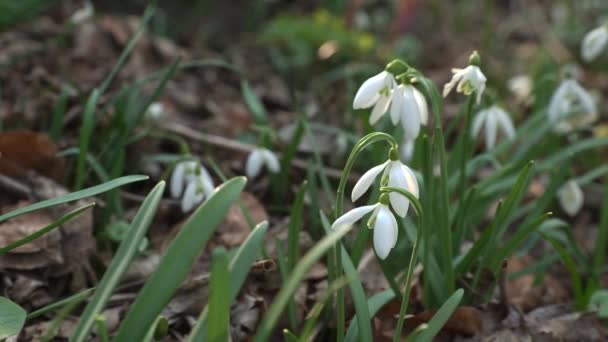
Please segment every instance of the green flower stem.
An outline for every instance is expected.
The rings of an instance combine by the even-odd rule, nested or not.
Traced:
[[[460,147],[461,151],[460,166],[460,183],[459,187],[460,201],[460,205],[462,205],[465,196],[466,186],[466,167],[468,156],[470,152],[468,147],[469,147],[471,123],[472,116],[473,106],[475,102],[475,98],[474,94],[471,94],[468,99],[467,103],[467,107],[465,115],[464,129]]]
[[[364,150],[367,146],[380,141],[386,141],[394,148],[398,149],[398,143],[391,135],[380,132],[373,132],[360,139],[351,152],[342,173],[337,191],[336,202],[334,209],[334,220],[342,215],[343,209],[344,196],[346,185],[355,161],[360,152]],[[344,291],[341,287],[336,293],[337,341],[339,342],[343,341],[345,333],[345,316]],[[335,265],[336,271],[334,275],[335,279],[341,278],[343,272],[342,267],[341,254],[339,250],[339,245],[335,245],[329,257],[335,261]]]
[[[406,313],[409,302],[413,272],[416,264],[420,239],[422,235],[419,230],[416,235],[416,239],[414,243],[409,263],[405,281],[405,292],[402,298],[398,320],[393,340],[395,342],[399,342],[401,339],[401,335],[404,322],[404,317]],[[418,199],[412,194],[405,189],[392,187],[382,187],[381,192],[396,192],[408,198],[408,199],[413,205],[416,211],[418,219],[418,228],[422,227],[422,207]]]

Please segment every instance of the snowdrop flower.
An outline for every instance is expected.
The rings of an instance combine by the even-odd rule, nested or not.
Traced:
[[[170,181],[170,189],[172,198],[178,198],[182,195],[181,207],[183,212],[187,212],[212,194],[214,190],[213,180],[207,170],[199,162],[193,161],[186,161],[177,164],[172,174]]]
[[[463,93],[469,97],[474,91],[477,95],[476,100],[479,105],[482,95],[486,86],[486,78],[479,67],[479,56],[475,51],[470,58],[470,65],[463,69],[454,68],[452,71],[453,75],[451,80],[444,86],[443,92],[443,96],[446,97],[456,85],[456,92]]]
[[[509,115],[505,110],[498,106],[495,105],[478,112],[478,113],[473,120],[471,133],[474,138],[479,135],[482,127],[484,127],[485,135],[485,145],[487,150],[491,150],[495,145],[498,131],[500,131],[504,137],[510,139],[514,137],[515,131],[513,124]]]
[[[587,126],[597,120],[598,114],[595,103],[591,95],[574,80],[569,79],[563,81],[552,96],[547,111],[548,118],[555,124],[555,131],[559,133],[565,133],[581,127]]]
[[[426,125],[428,118],[428,106],[426,100],[420,91],[410,84],[401,84],[393,91],[392,102],[390,113],[392,124],[397,125],[400,120],[404,132],[405,140],[414,140],[418,135],[420,131],[420,125],[422,124]]]
[[[250,178],[254,178],[259,175],[262,168],[262,166],[266,166],[269,171],[273,173],[278,173],[280,170],[280,166],[279,161],[276,155],[271,151],[265,148],[255,148],[250,154],[247,159],[246,164],[246,175]]]
[[[409,162],[412,158],[413,157],[415,144],[414,140],[405,140],[401,145],[399,150],[401,151],[401,160],[405,162]]]
[[[160,120],[165,114],[165,109],[163,104],[159,102],[155,102],[151,104],[146,112],[146,118],[154,122],[156,122]]]
[[[353,103],[353,109],[361,109],[368,108],[373,106],[372,112],[369,120],[372,125],[376,123],[388,110],[391,103],[393,90],[396,86],[396,82],[393,75],[387,71],[383,71],[378,74],[368,79],[361,85],[356,94]]]
[[[75,11],[69,20],[72,24],[77,25],[82,23],[88,20],[93,17],[94,13],[94,8],[91,2],[90,1],[86,1],[84,7],[81,8]]]
[[[589,62],[593,60],[599,56],[602,52],[608,43],[608,25],[603,25],[588,32],[585,36],[582,41],[581,48],[581,55],[584,61]]]
[[[580,187],[576,181],[571,180],[567,182],[559,189],[557,194],[560,205],[565,212],[570,216],[575,216],[581,209],[583,205],[584,200],[583,193]]]
[[[364,206],[353,209],[340,217],[332,224],[332,229],[336,229],[345,226],[351,225],[358,221],[367,214],[373,212],[368,222],[368,226],[374,230],[373,239],[374,248],[377,254],[380,259],[385,259],[391,250],[396,244],[398,236],[398,225],[395,217],[389,208],[387,194],[381,194],[378,204]]]
[[[384,171],[382,178],[384,184],[385,180],[388,186],[393,187],[402,188],[408,191],[418,198],[419,194],[419,187],[415,176],[411,169],[399,161],[397,156],[391,156],[394,157],[384,163],[372,168],[362,175],[353,188],[351,196],[351,200],[354,202],[362,196],[370,187],[379,174]],[[398,193],[389,193],[389,198],[391,206],[400,217],[406,217],[410,202],[406,197]]]
[[[529,104],[532,98],[533,82],[531,77],[527,75],[518,75],[509,79],[507,84],[509,89],[512,93],[518,103],[522,103]]]

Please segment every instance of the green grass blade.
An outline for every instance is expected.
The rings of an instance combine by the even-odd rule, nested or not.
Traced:
[[[371,321],[370,314],[368,310],[367,299],[358,273],[353,263],[344,246],[340,243],[341,258],[342,266],[346,276],[349,281],[349,285],[355,307],[359,335],[362,341],[372,341],[373,338],[371,326]],[[331,226],[327,217],[321,212],[321,220],[325,230],[329,234],[331,231]]]
[[[304,181],[297,193],[296,198],[292,207],[291,212],[288,229],[288,267],[290,270],[294,268],[299,256],[299,235],[302,223],[302,214],[304,203],[304,198],[308,188],[307,182]]]
[[[86,157],[88,154],[88,150],[95,125],[95,113],[100,94],[99,90],[94,89],[86,102],[82,118],[82,125],[79,134],[79,152],[77,160],[75,187],[76,190],[80,190],[84,184],[87,172],[86,165]]]
[[[143,15],[138,28],[134,35],[131,38],[122,52],[113,68],[108,76],[104,80],[102,84],[99,88],[101,95],[105,92],[113,80],[124,65],[133,49],[136,45],[138,41],[142,36],[145,30],[147,24],[152,17],[156,9],[155,4],[157,0],[151,0]]]
[[[267,125],[268,119],[267,120],[268,115],[264,106],[252,89],[248,81],[242,78],[241,83],[241,90],[243,94],[246,104],[254,120],[257,125]]]
[[[367,302],[369,314],[372,317],[387,303],[395,297],[395,293],[390,289],[381,292],[376,294],[369,298]],[[359,337],[359,327],[357,323],[356,315],[351,321],[350,325],[349,325],[345,339],[346,342],[351,342],[362,341]]]
[[[94,196],[127,184],[148,179],[148,176],[138,175],[132,175],[119,178],[113,180],[93,187],[70,193],[47,200],[42,201],[25,207],[23,207],[0,216],[0,223],[14,217],[31,212],[69,202],[88,197]]]
[[[527,237],[533,232],[539,228],[543,222],[553,214],[549,212],[537,218],[529,223],[524,225],[514,234],[510,238],[503,247],[499,249],[494,251],[491,256],[491,260],[489,263],[490,269],[494,269],[498,267],[502,260],[509,257],[518,248],[520,244],[524,242]]]
[[[27,315],[27,319],[29,320],[34,318],[51,312],[71,303],[80,301],[92,294],[93,294],[96,288],[91,288],[84,290],[71,296],[50,304],[44,307],[32,312]]]
[[[352,226],[346,226],[334,230],[320,241],[306,253],[293,270],[289,278],[277,295],[258,328],[258,332],[254,339],[255,342],[264,342],[268,340],[273,329],[280,317],[289,300],[310,268],[324,255],[346,234],[352,229]]]
[[[426,329],[420,331],[415,338],[412,338],[413,341],[432,341],[434,337],[438,334],[440,330],[445,324],[452,315],[455,310],[462,299],[464,292],[462,289],[458,289],[449,297],[435,314],[432,319],[428,323]]]
[[[68,213],[49,225],[17,241],[13,242],[8,245],[4,247],[0,248],[0,255],[1,255],[20,246],[28,243],[51,231],[56,228],[60,227],[62,225],[66,222],[79,215],[85,211],[95,206],[95,203],[90,203]]]
[[[231,206],[238,198],[246,183],[246,177],[236,177],[221,185],[212,196],[197,208],[168,247],[156,270],[143,287],[119,328],[115,341],[139,341],[145,336],[148,329],[169,301],[187,275],[196,259],[217,227],[221,222]]]
[[[209,304],[208,335],[209,341],[228,341],[228,336],[230,316],[230,308],[231,300],[230,295],[231,289],[228,257],[224,248],[217,248],[213,254],[211,273],[209,299]]]
[[[268,222],[264,221],[255,227],[237,251],[235,255],[230,262],[229,271],[230,269],[230,284],[231,288],[230,297],[230,303],[234,301],[247,277],[251,266],[261,253],[264,240],[264,236],[268,227]],[[204,341],[206,333],[206,325],[208,313],[208,307],[205,307],[200,316],[187,341]]]
[[[121,243],[112,261],[98,285],[94,295],[82,314],[77,327],[69,340],[73,342],[80,342],[86,340],[98,314],[102,311],[119,281],[122,275],[127,269],[138,250],[141,240],[143,239],[160,203],[165,186],[165,182],[161,181],[150,192],[140,207],[125,238]]]

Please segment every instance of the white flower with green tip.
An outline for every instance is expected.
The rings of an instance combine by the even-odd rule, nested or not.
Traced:
[[[476,92],[476,101],[479,105],[481,98],[486,86],[486,77],[478,66],[474,65],[470,65],[463,69],[454,68],[452,71],[453,75],[451,80],[444,86],[443,93],[443,97],[446,97],[456,86],[456,92],[463,93],[468,96]]]
[[[426,125],[428,121],[428,106],[423,94],[413,86],[409,84],[401,84],[393,91],[392,104],[390,110],[391,122],[396,125],[400,122],[404,132],[404,139],[409,140],[414,140],[419,134],[421,124]]]
[[[280,164],[277,156],[271,151],[265,148],[255,148],[250,154],[247,159],[245,167],[246,169],[246,174],[249,178],[253,178],[257,177],[260,173],[263,166],[272,173],[278,173],[280,170]]]
[[[568,79],[562,82],[552,96],[547,110],[547,114],[550,121],[553,122],[555,131],[559,133],[566,133],[589,125],[596,121],[598,117],[598,113],[595,102],[591,95],[583,88],[579,84],[576,80]]]
[[[352,225],[369,213],[373,213],[368,221],[368,226],[374,230],[373,239],[374,248],[377,254],[380,259],[385,259],[397,242],[398,234],[398,225],[395,217],[388,206],[388,198],[386,194],[382,194],[377,204],[364,206],[352,209],[337,219],[332,225],[332,229]]]
[[[376,124],[379,120],[388,110],[391,104],[393,94],[393,90],[396,86],[396,82],[394,77],[389,71],[383,71],[378,74],[368,79],[361,85],[356,94],[353,101],[353,109],[363,109],[373,107],[369,121],[372,125]]]
[[[513,124],[509,115],[505,110],[498,106],[495,105],[478,112],[473,120],[471,134],[474,138],[480,135],[482,127],[484,128],[485,138],[485,146],[488,151],[494,148],[499,131],[505,138],[512,139],[515,135],[515,129]]]
[[[389,160],[382,164],[372,168],[362,175],[353,188],[351,196],[351,200],[354,202],[362,196],[371,186],[378,175],[383,172],[382,178],[386,180],[386,185],[390,187],[402,188],[413,194],[417,199],[419,195],[419,187],[415,176],[411,169],[402,163],[397,159],[393,160]],[[405,217],[409,207],[410,201],[404,196],[398,193],[390,192],[389,197],[391,206],[400,217]]]
[[[575,216],[581,209],[583,205],[584,201],[584,196],[582,191],[580,187],[576,181],[570,180],[563,185],[557,192],[558,198],[561,208],[570,216]]]
[[[605,48],[608,43],[608,25],[602,25],[588,32],[584,37],[582,41],[581,48],[581,55],[584,61],[589,62],[597,58],[602,52]]]
[[[181,206],[183,212],[188,212],[195,206],[200,203],[206,198],[210,197],[215,189],[212,178],[204,166],[198,162],[194,161],[185,161],[177,164],[174,169],[170,181],[170,193],[173,198],[178,198],[182,195]]]

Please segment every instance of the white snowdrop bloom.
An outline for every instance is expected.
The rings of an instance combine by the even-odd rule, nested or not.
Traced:
[[[370,187],[374,182],[375,178],[384,170],[383,179],[387,177],[387,185],[391,187],[402,188],[408,191],[418,198],[419,194],[419,187],[415,176],[411,169],[398,160],[389,160],[384,163],[372,168],[362,175],[353,188],[351,196],[351,200],[354,202],[362,196]],[[391,192],[389,196],[391,206],[400,217],[406,217],[410,202],[406,197],[400,194]]]
[[[276,155],[271,151],[265,148],[255,148],[250,154],[247,159],[246,164],[246,175],[250,178],[254,178],[258,176],[263,166],[267,166],[266,167],[269,171],[273,173],[278,173],[280,170],[280,164],[278,159]]]
[[[477,137],[481,132],[482,127],[484,128],[485,138],[485,146],[487,150],[493,149],[495,145],[499,131],[505,138],[512,139],[515,135],[515,131],[514,126],[509,115],[505,110],[498,106],[495,105],[478,112],[473,120],[471,133],[473,138]]]
[[[396,244],[398,236],[398,225],[396,219],[387,204],[383,204],[382,195],[379,203],[373,205],[363,206],[351,210],[340,217],[332,224],[332,229],[336,229],[343,226],[348,226],[353,224],[369,213],[373,212],[368,224],[374,230],[373,239],[374,248],[377,254],[380,259],[385,259],[391,250]]]
[[[401,145],[399,151],[400,149],[401,155],[400,154],[402,162],[407,162],[411,161],[412,158],[414,153],[415,141],[413,140],[405,140]]]
[[[210,178],[202,173],[200,173],[196,178],[190,181],[187,185],[182,198],[181,204],[181,208],[183,212],[187,212],[203,201],[205,198],[209,198],[215,190],[212,182]]]
[[[387,71],[383,71],[378,74],[366,80],[359,88],[354,98],[353,105],[353,109],[361,109],[368,108],[373,106],[372,112],[370,116],[370,124],[375,124],[388,110],[390,106],[392,98],[393,90],[396,86],[396,82],[393,75]]]
[[[570,216],[575,216],[581,209],[583,205],[584,199],[583,193],[580,187],[576,181],[571,180],[567,182],[559,189],[557,194],[560,205],[565,212]]]
[[[458,69],[456,68],[452,69],[453,77],[449,82],[445,84],[443,91],[443,96],[446,97],[452,90],[456,86],[456,92],[463,93],[468,96],[475,92],[476,94],[476,99],[477,103],[480,103],[482,95],[486,86],[486,78],[479,67],[475,65],[470,65],[463,69]]]
[[[397,125],[400,121],[404,132],[404,138],[408,140],[414,140],[418,135],[420,131],[420,125],[428,123],[428,106],[426,100],[420,91],[413,86],[408,84],[401,84],[393,91],[392,102],[390,113],[392,124]]]
[[[533,81],[531,77],[527,75],[518,75],[509,79],[507,84],[509,89],[512,93],[518,103],[529,103],[532,98],[533,85]]]
[[[598,114],[595,102],[589,93],[584,89],[574,79],[569,79],[563,81],[552,96],[550,100],[547,112],[549,120],[553,122],[555,131],[559,133],[564,133],[569,132],[575,129],[587,126],[596,121]]]
[[[149,120],[154,121],[158,121],[164,117],[165,113],[165,109],[163,104],[159,102],[155,102],[151,104],[146,112],[146,116]]]
[[[86,1],[84,6],[73,13],[69,20],[72,24],[77,25],[86,21],[93,17],[94,13],[94,9],[93,5],[90,1]]]
[[[605,48],[608,43],[608,25],[602,25],[588,32],[585,36],[582,41],[581,48],[581,55],[584,61],[589,62],[593,60],[599,56]]]
[[[170,183],[170,192],[172,197],[176,198],[180,197],[186,185],[196,178],[196,170],[199,166],[199,163],[195,161],[185,161],[177,164],[174,168],[171,176]]]
[[[177,198],[182,197],[181,206],[183,212],[187,212],[212,194],[215,188],[212,179],[210,175],[203,165],[196,161],[185,161],[177,164],[174,169],[170,181],[170,190],[172,198]]]

